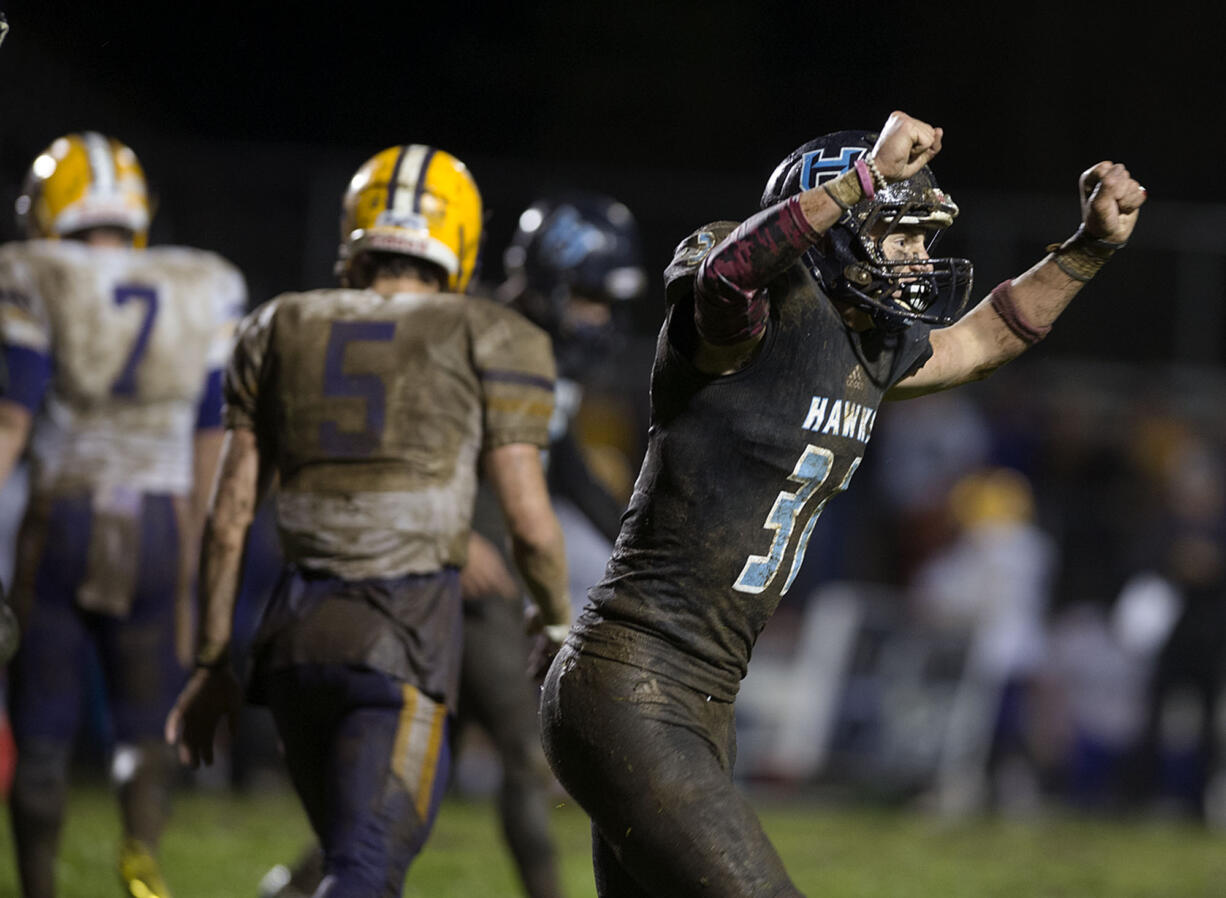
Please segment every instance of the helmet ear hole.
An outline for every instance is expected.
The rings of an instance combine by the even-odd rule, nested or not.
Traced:
[[[872,281],[872,275],[863,264],[854,263],[845,267],[844,272],[844,277],[850,282],[860,287],[866,287],[870,285]]]

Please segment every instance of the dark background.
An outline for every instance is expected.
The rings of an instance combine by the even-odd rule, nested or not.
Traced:
[[[683,235],[702,221],[750,215],[768,173],[791,148],[817,134],[848,127],[876,127],[897,107],[946,128],[946,148],[934,168],[964,212],[944,248],[975,259],[980,293],[1025,267],[1077,225],[1075,183],[1078,172],[1104,157],[1125,161],[1152,197],[1131,248],[1095,284],[1095,297],[1075,304],[1047,345],[1050,353],[1216,365],[1226,359],[1226,321],[1219,311],[1226,288],[1222,251],[1226,230],[1223,16],[1210,4],[997,4],[728,2],[591,4],[582,2],[397,4],[1,2],[13,29],[0,54],[0,203],[8,210],[32,157],[58,135],[78,128],[108,131],[137,149],[159,202],[152,239],[215,248],[245,269],[254,299],[328,283],[336,239],[336,207],[349,174],[374,151],[399,142],[426,142],[445,148],[470,164],[488,202],[486,275],[497,278],[500,255],[520,209],[539,193],[570,186],[602,190],[624,199],[642,221],[653,278]],[[644,331],[659,321],[659,304],[653,301],[638,316]],[[0,238],[16,237],[10,215],[0,213]]]

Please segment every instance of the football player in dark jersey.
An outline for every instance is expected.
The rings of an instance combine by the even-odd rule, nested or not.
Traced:
[[[1080,176],[1082,226],[1028,271],[1000,285],[961,318],[972,274],[966,260],[930,258],[931,236],[951,223],[958,209],[937,185],[926,164],[941,150],[942,130],[895,111],[878,135],[845,131],[805,144],[783,161],[767,184],[762,211],[739,226],[724,221],[699,229],[681,244],[666,275],[669,306],[659,340],[652,381],[652,421],[648,449],[612,558],[545,681],[541,718],[546,754],[559,780],[592,817],[597,891],[602,898],[638,896],[737,898],[799,895],[748,803],[733,785],[733,703],[755,640],[800,567],[813,524],[825,501],[846,487],[861,460],[882,398],[908,398],[981,378],[1043,337],[1072,297],[1128,239],[1146,194],[1122,165],[1103,161]]]
[[[339,269],[346,288],[281,295],[244,319],[225,380],[226,438],[203,544],[201,582],[204,612],[195,672],[167,721],[165,733],[187,763],[211,762],[215,725],[238,706],[238,687],[227,662],[242,546],[261,487],[274,475],[279,479],[276,514],[287,566],[264,614],[252,651],[251,697],[269,704],[284,748],[287,767],[322,847],[324,879],[314,894],[331,898],[401,895],[406,871],[428,835],[448,777],[450,724],[457,700],[461,636],[459,570],[465,558],[479,462],[506,514],[516,563],[541,614],[546,637],[560,643],[570,618],[561,530],[550,506],[540,458],[553,405],[554,365],[546,333],[494,301],[463,295],[476,266],[483,218],[479,191],[463,163],[445,152],[417,144],[384,149],[356,172],[345,195]]]
[[[616,348],[621,304],[640,298],[646,285],[637,226],[627,206],[608,197],[582,191],[538,200],[521,214],[517,230],[503,258],[508,277],[498,290],[498,300],[519,311],[551,335],[558,368],[554,414],[550,424],[548,486],[559,515],[574,510],[566,519],[568,568],[575,569],[605,564],[609,549],[599,549],[599,559],[576,557],[575,552],[606,543],[611,549],[623,507],[589,468],[571,425],[581,405],[584,374]],[[520,587],[511,579],[499,547],[506,545],[502,517],[487,486],[478,492],[469,557],[460,577],[464,593],[464,657],[461,679],[460,719],[476,722],[489,736],[503,765],[498,805],[502,829],[529,898],[552,898],[561,894],[554,848],[548,829],[545,789],[550,776],[541,753],[535,688],[524,674],[529,666],[527,644],[513,636],[520,628]],[[575,528],[595,531],[585,539],[571,539]]]

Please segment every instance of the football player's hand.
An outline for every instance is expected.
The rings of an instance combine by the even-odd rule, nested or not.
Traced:
[[[546,626],[540,611],[535,605],[529,605],[525,611],[525,631],[533,638],[529,654],[528,675],[535,682],[542,682],[552,662],[564,643],[569,630],[569,625]]]
[[[1086,231],[1090,236],[1113,243],[1125,243],[1135,226],[1141,205],[1146,201],[1147,193],[1122,164],[1104,160],[1081,174],[1079,184],[1082,218]]]
[[[487,539],[474,532],[469,536],[466,562],[460,573],[460,582],[462,594],[465,599],[493,597],[512,599],[520,594],[516,583],[496,547]]]
[[[917,172],[940,152],[944,129],[932,126],[897,110],[892,113],[882,129],[872,151],[872,156],[881,175],[889,182],[906,179]]]
[[[167,718],[164,731],[167,742],[176,747],[180,761],[195,770],[200,764],[211,765],[213,761],[213,744],[218,722],[225,716],[231,733],[234,733],[237,716],[242,700],[241,688],[234,674],[227,668],[209,669],[201,668],[196,670],[181,693]]]

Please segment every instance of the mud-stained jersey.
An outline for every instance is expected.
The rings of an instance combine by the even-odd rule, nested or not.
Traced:
[[[719,378],[702,374],[689,362],[696,344],[692,292],[683,294],[671,307],[659,337],[651,387],[652,419],[648,450],[604,579],[589,592],[589,604],[570,638],[584,652],[651,668],[721,700],[734,699],[754,642],[798,572],[812,528],[824,504],[849,483],[862,458],[884,393],[929,357],[928,327],[918,324],[899,334],[851,331],[801,263],[770,287],[770,317],[756,357],[742,370]]]
[[[546,447],[553,400],[554,366],[547,335],[518,314],[486,299],[450,294],[384,296],[370,291],[334,289],[278,296],[244,320],[225,382],[225,426],[255,430],[264,460],[279,474],[278,523],[287,559],[302,567],[348,579],[385,578],[463,565],[476,485],[479,451],[519,441]]]
[[[76,241],[35,241],[0,246],[0,339],[11,377],[4,398],[20,403],[36,414],[29,444],[35,493],[121,490],[130,492],[187,494],[192,476],[191,438],[196,427],[220,427],[220,379],[245,302],[245,287],[239,271],[217,255],[196,249],[164,247],[142,250],[91,247]]]

